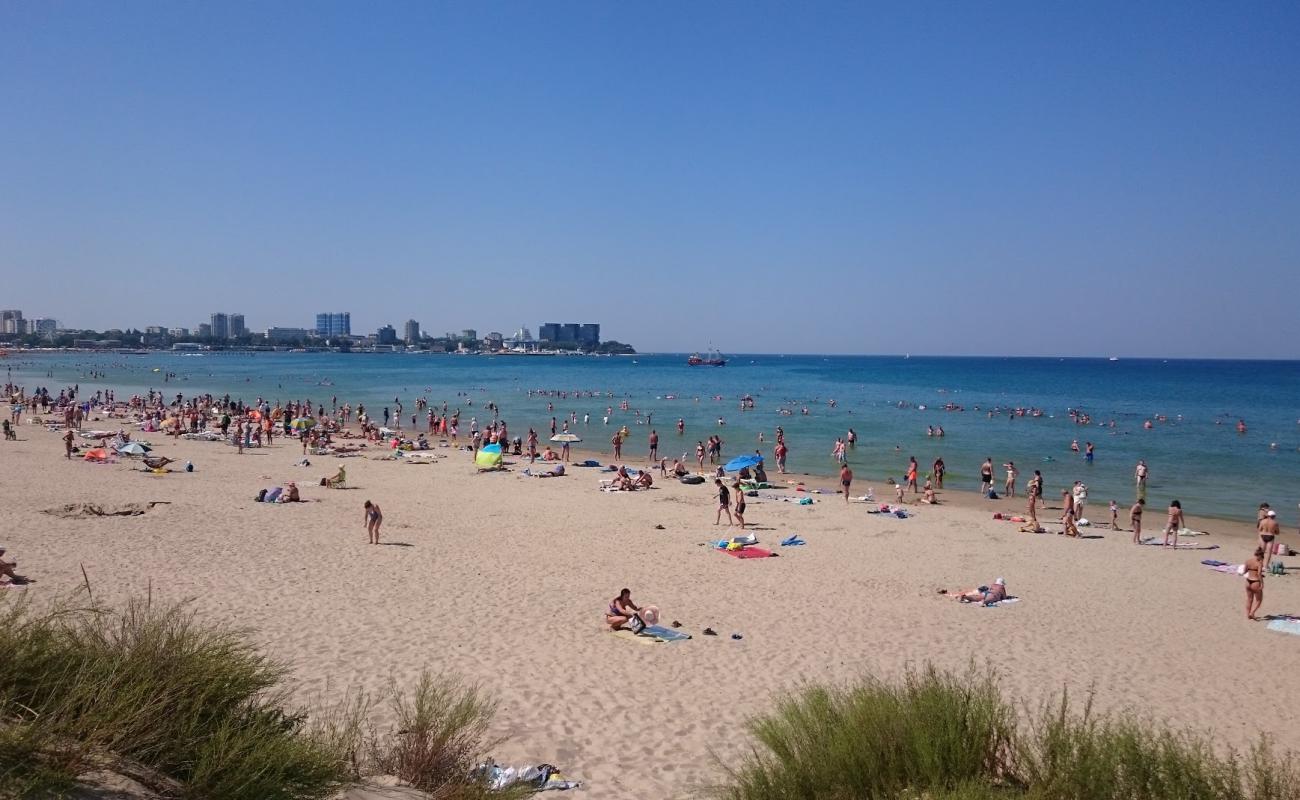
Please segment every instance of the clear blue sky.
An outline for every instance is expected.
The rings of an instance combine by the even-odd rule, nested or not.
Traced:
[[[603,322],[605,335],[651,350],[691,350],[713,343],[725,351],[1297,357],[1300,314],[1300,3],[1195,3],[630,3],[0,2],[0,306],[89,328],[196,324],[213,310],[243,311],[251,327],[309,325],[316,310],[349,310],[361,330],[417,317],[426,329],[511,330],[549,320]]]

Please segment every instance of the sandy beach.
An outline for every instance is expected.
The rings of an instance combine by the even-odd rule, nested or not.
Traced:
[[[871,504],[815,493],[812,506],[750,497],[747,519],[776,558],[742,560],[725,556],[708,543],[728,533],[715,525],[712,487],[657,480],[652,491],[601,493],[598,470],[574,468],[562,479],[536,480],[512,471],[478,475],[468,453],[439,448],[436,463],[419,465],[367,457],[311,459],[311,467],[297,467],[302,448],[291,440],[241,454],[224,443],[177,441],[146,433],[158,452],[196,468],[155,476],[127,458],[111,466],[64,460],[59,434],[23,423],[16,442],[3,442],[5,529],[0,541],[34,583],[22,590],[38,600],[75,591],[87,573],[95,595],[116,600],[151,590],[156,599],[191,599],[206,617],[248,627],[268,653],[292,665],[297,699],[310,706],[351,686],[378,689],[391,677],[406,682],[425,668],[453,671],[480,682],[500,699],[499,732],[510,737],[497,759],[553,763],[585,784],[584,797],[634,799],[686,797],[721,775],[719,764],[746,750],[745,719],[770,708],[773,694],[808,681],[846,681],[865,673],[894,676],[912,664],[995,670],[1008,695],[1033,706],[1067,688],[1079,698],[1092,689],[1101,708],[1125,708],[1212,732],[1224,746],[1245,747],[1265,733],[1286,749],[1300,730],[1300,708],[1277,701],[1275,690],[1300,662],[1300,640],[1244,620],[1242,579],[1201,566],[1204,557],[1239,564],[1254,546],[1248,525],[1192,520],[1211,534],[1194,540],[1219,549],[1175,551],[1131,545],[1129,532],[1092,527],[1084,540],[1022,533],[991,514],[1023,511],[1024,500],[989,501],[948,491],[939,506],[913,506],[911,519],[867,513]],[[601,611],[624,586],[695,638],[681,643],[643,645],[605,632]],[[962,605],[936,594],[937,589],[975,586],[1002,575],[1019,602],[993,609]],[[1268,578],[1263,613],[1300,613],[1300,583],[1290,576]],[[73,503],[157,504],[139,516],[69,517],[45,513]],[[297,480],[306,503],[276,505],[254,502],[257,490]],[[361,507],[366,499],[382,505],[384,545],[367,545]],[[337,491],[315,485],[343,462],[351,488]],[[872,485],[878,502],[893,499],[883,482],[859,476],[854,494]],[[1160,527],[1163,509],[1148,510],[1147,527]],[[791,533],[805,539],[804,547],[778,546]],[[809,488],[831,487],[834,479],[808,479]],[[1110,498],[1096,497],[1094,519]],[[1060,512],[1039,512],[1045,524]]]

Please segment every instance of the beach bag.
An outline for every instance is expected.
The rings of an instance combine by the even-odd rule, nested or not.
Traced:
[[[623,626],[635,634],[639,634],[646,627],[644,622],[634,613]]]

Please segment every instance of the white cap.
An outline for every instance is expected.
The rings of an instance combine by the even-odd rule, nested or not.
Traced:
[[[1001,577],[999,577],[995,580],[995,584],[1002,586],[1006,585],[1005,584],[1005,580]]]
[[[1270,509],[1266,512],[1266,516],[1269,517],[1276,517],[1276,513],[1275,511]]]

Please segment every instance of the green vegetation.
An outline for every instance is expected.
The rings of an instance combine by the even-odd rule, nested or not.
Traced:
[[[394,730],[379,732],[371,725],[372,698],[355,692],[312,717],[288,706],[282,685],[287,669],[259,654],[242,632],[200,622],[185,606],[158,607],[136,600],[117,610],[89,603],[39,611],[23,600],[0,599],[0,761],[0,796],[56,798],[70,791],[80,774],[104,768],[123,773],[169,797],[268,800],[326,797],[343,784],[372,774],[391,773],[446,800],[482,797],[485,790],[469,776],[492,744],[485,735],[495,705],[476,688],[449,677],[423,675],[410,693],[391,686],[386,695],[399,724]]]
[[[1088,705],[1075,714],[1066,698],[1039,713],[1028,731],[1017,730],[1012,707],[1002,698],[990,676],[970,678],[927,669],[893,685],[873,680],[848,689],[810,688],[779,704],[774,713],[751,722],[750,729],[761,748],[728,772],[728,781],[711,793],[720,800],[820,800],[905,798],[912,800],[1293,800],[1300,796],[1296,771],[1261,743],[1245,756],[1217,751],[1206,737],[1168,729],[1132,716],[1098,716]]]

